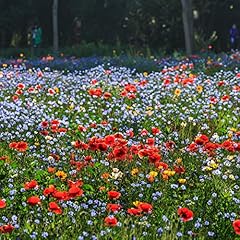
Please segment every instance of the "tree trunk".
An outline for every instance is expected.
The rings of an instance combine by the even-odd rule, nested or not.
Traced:
[[[185,42],[186,53],[187,55],[191,55],[193,52],[193,14],[192,4],[192,0],[181,0],[182,6],[182,13],[184,30]]]
[[[59,45],[58,32],[58,0],[53,0],[52,10],[52,14],[53,30],[53,50],[56,55],[58,52]]]

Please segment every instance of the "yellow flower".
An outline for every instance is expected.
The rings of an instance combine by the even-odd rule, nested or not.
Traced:
[[[72,103],[69,107],[70,110],[73,110],[74,108],[74,104]]]
[[[214,169],[218,168],[218,164],[213,161],[211,161],[209,165],[210,167]]]
[[[24,54],[22,53],[20,53],[20,57],[24,57]]]
[[[210,167],[207,166],[203,167],[203,171],[210,171],[214,170]]]
[[[232,132],[236,132],[238,130],[236,128],[232,128],[230,129]]]
[[[146,110],[146,115],[151,116],[152,116],[154,112],[149,110],[147,112]]]
[[[229,179],[234,180],[235,180],[235,176],[232,174],[230,174],[229,177]]]
[[[228,155],[227,158],[228,160],[232,161],[234,158],[234,156],[232,155]]]
[[[158,172],[154,171],[151,171],[149,174],[150,176],[155,177],[158,175]]]
[[[2,64],[2,67],[5,67],[3,68],[7,67],[7,64],[3,63],[5,64]]]
[[[149,73],[145,72],[143,73],[144,77],[147,77],[149,75],[147,74]]]
[[[131,106],[127,106],[125,107],[129,110],[133,109],[133,107]]]
[[[60,91],[58,87],[54,87],[55,92],[57,93],[61,92]]]
[[[177,164],[181,164],[182,162],[182,158],[177,158],[176,160]]]
[[[174,92],[175,95],[178,96],[181,94],[181,90],[177,88]]]
[[[61,180],[65,180],[67,178],[67,174],[63,171],[57,171],[55,175],[61,179]]]
[[[136,202],[133,202],[133,204],[135,207],[139,207],[137,206],[142,202],[138,201],[134,201]]]
[[[187,180],[185,179],[178,179],[178,182],[181,184],[185,184]]]
[[[175,171],[170,170],[167,170],[163,171],[163,174],[169,176],[170,177],[175,175]]]
[[[203,91],[203,87],[200,85],[198,85],[196,89],[198,93],[201,93]]]
[[[134,168],[133,170],[132,168],[131,174],[132,176],[136,176],[139,172],[139,169],[138,168]]]

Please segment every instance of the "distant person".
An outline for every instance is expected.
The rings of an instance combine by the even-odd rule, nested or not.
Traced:
[[[33,27],[34,26],[30,25],[27,30],[27,45],[30,47],[32,47],[32,35]]]
[[[74,40],[74,44],[80,44],[81,40],[81,32],[82,24],[81,19],[80,19],[77,17],[75,17],[73,21],[73,30]]]
[[[32,30],[32,40],[33,54],[34,56],[34,52],[38,55],[37,53],[42,41],[42,31],[41,27],[36,24],[35,24]]]
[[[239,32],[237,28],[236,24],[233,24],[231,28],[229,33],[230,35],[230,42],[231,50],[235,50],[239,47],[238,46]]]
[[[33,27],[32,33],[32,37],[33,45],[35,48],[39,47],[42,41],[42,30],[40,26],[36,25]]]

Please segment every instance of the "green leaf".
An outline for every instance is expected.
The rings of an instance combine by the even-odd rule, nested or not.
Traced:
[[[84,184],[83,187],[84,190],[87,191],[94,191],[94,189],[92,185],[88,184]]]

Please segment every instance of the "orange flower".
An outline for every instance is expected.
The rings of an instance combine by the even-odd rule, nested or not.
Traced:
[[[101,178],[106,179],[107,179],[111,176],[110,175],[109,173],[103,173],[101,176]]]
[[[50,173],[54,173],[56,170],[56,168],[54,167],[48,167],[48,172]]]

